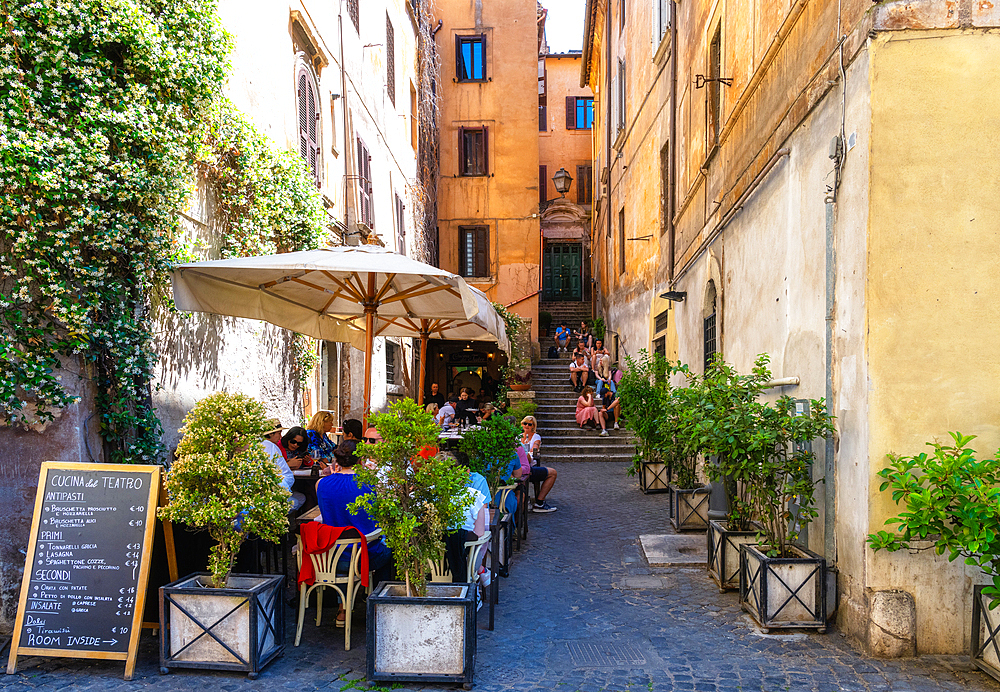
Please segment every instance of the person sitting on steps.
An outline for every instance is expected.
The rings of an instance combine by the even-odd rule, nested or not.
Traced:
[[[605,414],[597,408],[593,390],[591,387],[587,386],[582,391],[581,396],[577,399],[576,418],[581,430],[586,422],[591,421],[600,425],[601,431],[600,436],[607,436],[606,423]]]
[[[536,432],[537,422],[534,416],[526,416],[521,422],[523,432],[519,442],[522,448],[528,455],[531,466],[529,481],[535,485],[535,502],[531,508],[532,512],[541,513],[555,512],[557,508],[546,503],[545,499],[555,482],[558,472],[553,468],[539,466],[539,454],[541,438]]]
[[[569,368],[570,374],[570,380],[575,392],[580,392],[587,384],[590,374],[586,359],[583,353],[577,353],[574,360],[570,364]]]
[[[557,347],[563,351],[567,350],[571,334],[569,329],[565,322],[562,322],[558,328],[556,329],[554,338]]]
[[[613,422],[613,429],[619,430],[620,402],[614,390],[609,388],[605,388],[602,399],[603,407],[602,411],[604,414],[607,422]]]

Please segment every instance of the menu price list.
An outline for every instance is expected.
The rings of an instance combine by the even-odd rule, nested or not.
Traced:
[[[46,478],[20,642],[20,647],[54,649],[124,652],[128,650],[147,520],[150,474],[50,469]]]

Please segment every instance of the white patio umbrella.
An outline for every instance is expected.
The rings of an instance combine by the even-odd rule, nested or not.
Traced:
[[[180,265],[172,273],[175,304],[182,310],[211,312],[263,320],[322,339],[349,342],[357,346],[362,339],[365,356],[364,407],[366,416],[370,404],[372,347],[378,317],[393,325],[403,319],[454,320],[467,321],[479,312],[478,300],[461,277],[374,245],[329,248],[254,257],[209,261]],[[365,328],[362,332],[348,322],[364,317]]]
[[[429,338],[433,336],[440,339],[470,341],[496,341],[500,349],[508,353],[510,348],[504,322],[493,306],[487,295],[475,287],[468,286],[478,305],[476,314],[467,320],[457,319],[412,319],[408,317],[387,317],[380,315],[376,318],[376,336],[390,336],[419,337],[421,341],[418,403],[422,404],[425,389],[426,359]]]

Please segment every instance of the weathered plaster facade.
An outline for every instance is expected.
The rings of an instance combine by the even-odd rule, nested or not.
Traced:
[[[502,3],[461,0],[436,0],[433,13],[443,22],[436,36],[437,49],[441,57],[440,174],[438,193],[440,268],[465,275],[469,282],[520,315],[532,318],[533,339],[537,339],[538,292],[540,285],[541,244],[539,231],[537,78],[539,47],[538,15],[535,0]],[[459,82],[456,71],[456,49],[458,37],[485,36],[485,77],[481,80]],[[460,227],[487,227],[486,249],[487,259],[486,276],[473,276],[475,271],[463,269],[460,254]],[[486,128],[486,163],[481,173],[463,175],[461,157],[463,128]]]
[[[417,25],[406,0],[366,0],[360,3],[357,27],[349,15],[347,3],[291,0],[287,3],[223,0],[218,6],[223,23],[236,39],[227,95],[279,148],[299,150],[296,70],[308,65],[318,107],[319,186],[328,207],[330,228],[339,242],[356,243],[364,236],[421,259],[426,247],[420,226],[413,220],[417,140],[415,132]],[[300,424],[314,411],[330,408],[340,417],[361,414],[362,382],[363,354],[346,344],[314,343],[322,360],[303,388],[294,373],[289,332],[261,322],[201,314],[183,317],[156,310],[154,346],[160,357],[154,373],[152,394],[168,452],[177,445],[182,418],[198,399],[218,390],[245,392],[264,401],[268,413],[288,425]],[[0,632],[9,631],[13,621],[38,473],[42,460],[104,461],[86,363],[67,362],[63,381],[83,398],[42,430],[0,429],[0,495],[5,510],[0,528]],[[387,383],[385,341],[376,339],[372,395],[372,408],[382,408],[390,396],[410,394],[412,351],[409,339],[398,339],[395,385]],[[182,215],[185,230],[199,241],[206,259],[218,256],[211,193],[200,189]],[[359,227],[358,138],[364,142],[371,157],[372,222]],[[393,33],[395,104],[388,93],[388,26]]]
[[[798,398],[828,397],[838,428],[829,460],[817,441],[820,519],[809,527],[808,546],[826,557],[837,573],[837,625],[854,643],[880,655],[899,655],[909,649],[886,647],[880,620],[901,589],[915,602],[912,637],[918,653],[961,653],[969,646],[972,586],[983,578],[961,565],[925,554],[874,554],[864,540],[898,510],[879,487],[887,452],[916,453],[951,429],[978,436],[976,448],[990,455],[1000,442],[996,396],[997,362],[992,347],[1000,334],[991,313],[1000,284],[989,258],[1000,223],[996,211],[997,149],[997,91],[990,81],[1000,42],[989,30],[1000,22],[990,2],[868,2],[728,0],[674,3],[674,45],[666,47],[667,72],[676,68],[676,105],[635,80],[653,65],[634,36],[648,30],[648,7],[634,7],[622,22],[602,0],[589,0],[583,77],[594,86],[601,118],[616,115],[606,96],[616,91],[605,66],[625,53],[626,93],[624,136],[604,127],[595,128],[595,177],[610,158],[609,187],[598,204],[594,227],[595,264],[602,278],[601,300],[610,325],[629,332],[630,350],[650,344],[650,314],[642,312],[642,290],[685,292],[685,301],[671,305],[666,351],[700,370],[705,350],[705,319],[715,296],[717,350],[744,372],[758,353],[769,353],[774,377],[798,377],[799,385],[770,390]],[[623,289],[633,282],[631,314],[617,291],[613,272],[621,246],[607,230],[604,195],[637,223],[652,224],[657,177],[674,182],[658,252],[635,254],[626,241]],[[647,111],[672,112],[676,123],[629,151],[629,141]],[[652,155],[672,138],[675,145],[668,174],[657,176]],[[615,198],[615,181],[624,181],[625,194]],[[701,81],[722,76],[732,85]]]

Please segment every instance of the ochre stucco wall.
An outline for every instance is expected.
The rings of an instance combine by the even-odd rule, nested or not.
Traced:
[[[547,167],[545,183],[548,201],[561,196],[555,188],[552,177],[561,167],[566,169],[574,179],[566,198],[577,203],[580,182],[577,172],[577,165],[591,165],[592,129],[567,129],[566,106],[566,97],[589,97],[593,95],[589,87],[580,87],[579,82],[581,58],[579,54],[558,54],[545,56],[547,109],[546,130],[538,132],[539,164]]]
[[[983,31],[907,31],[880,34],[871,44],[872,140],[867,303],[870,405],[870,531],[881,529],[884,519],[897,511],[888,494],[879,493],[877,471],[885,466],[886,452],[912,454],[927,450],[924,443],[936,438],[946,442],[948,430],[979,435],[973,446],[986,456],[994,453],[1000,440],[1000,400],[997,396],[1000,367],[996,346],[1000,338],[1000,323],[995,316],[1000,284],[994,260],[1000,227],[1000,202],[995,185],[1000,176],[1000,92],[990,78],[1000,60],[1000,37]],[[911,590],[917,601],[919,652],[956,652],[967,650],[971,604],[970,588],[977,575],[926,556],[869,554],[869,587],[877,589],[895,587]]]
[[[491,275],[488,281],[471,281],[494,301],[507,305],[540,290],[540,221],[538,217],[538,168],[537,61],[538,51],[535,3],[472,3],[467,0],[437,0],[434,14],[444,22],[435,40],[441,57],[440,170],[438,209],[441,268],[458,273],[459,269],[458,226],[487,225],[490,229],[490,255]],[[455,36],[481,32],[487,34],[486,65],[488,81],[483,83],[456,83]],[[488,177],[459,177],[459,127],[481,125],[489,127]],[[533,297],[514,306],[515,311],[537,317],[537,301]],[[532,338],[537,341],[537,320],[533,319]]]

